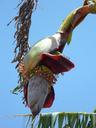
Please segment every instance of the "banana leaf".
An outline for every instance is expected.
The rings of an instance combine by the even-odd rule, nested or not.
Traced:
[[[32,118],[31,122],[32,120],[30,127],[27,128],[96,128],[96,113],[92,113],[78,112],[53,112],[55,113],[50,113],[40,114],[37,120],[36,117],[34,121],[33,117],[29,114],[30,115],[26,114],[28,115],[18,115],[20,116],[27,117],[25,116]]]

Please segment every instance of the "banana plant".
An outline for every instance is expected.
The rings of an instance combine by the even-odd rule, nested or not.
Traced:
[[[37,4],[37,0],[22,0],[20,9],[19,10],[19,15],[15,17],[15,19],[17,30],[14,36],[17,42],[15,50],[15,57],[13,61],[14,62],[18,62],[17,67],[19,74],[20,79],[19,82],[19,86],[16,87],[13,91],[13,93],[16,93],[16,91],[22,92],[23,90],[25,104],[29,107],[34,117],[39,114],[42,108],[47,108],[51,107],[55,98],[54,86],[53,86],[56,82],[57,81],[56,76],[57,76],[61,73],[67,72],[74,68],[74,64],[69,59],[65,57],[62,53],[66,44],[70,44],[70,43],[72,36],[73,30],[81,23],[88,14],[93,13],[91,14],[96,14],[96,0],[85,0],[82,6],[72,11],[65,19],[56,33],[43,39],[38,41],[30,48],[28,42],[29,31],[31,23],[31,19],[32,13]],[[81,124],[80,116],[77,116],[77,121],[75,120],[74,125],[79,128],[78,124],[76,123]],[[71,123],[70,113],[69,116],[62,116],[67,118],[68,126],[69,128]],[[40,124],[42,124],[42,120],[47,118],[47,116],[45,116],[45,117],[41,115],[41,119]],[[52,117],[53,118],[51,119],[56,120],[57,115],[55,115],[55,117],[48,114],[48,117]],[[55,123],[55,121],[52,123],[52,127]],[[85,117],[81,119],[85,119]],[[48,120],[50,119],[52,118],[48,118]],[[61,115],[60,118],[61,120]],[[73,116],[72,119],[73,121]]]

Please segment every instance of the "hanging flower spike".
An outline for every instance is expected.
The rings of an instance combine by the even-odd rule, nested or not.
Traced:
[[[85,1],[84,5],[81,7],[77,9],[72,11],[69,15],[63,22],[58,32],[51,36],[43,38],[45,39],[39,40],[29,51],[28,40],[29,30],[31,23],[31,16],[34,6],[35,5],[33,0],[25,0],[27,1],[22,1],[24,2],[20,8],[19,14],[20,15],[16,17],[17,30],[15,34],[15,37],[17,41],[17,44],[15,49],[15,53],[16,55],[13,62],[18,62],[17,67],[19,67],[19,78],[20,76],[19,84],[20,82],[19,91],[21,86],[21,88],[25,88],[24,97],[34,117],[40,112],[43,107],[50,107],[52,104],[54,100],[54,91],[53,86],[56,81],[56,75],[58,75],[61,73],[69,71],[73,68],[74,68],[74,64],[68,59],[64,56],[62,54],[64,48],[66,43],[70,43],[72,35],[72,33],[74,29],[89,13],[96,13],[96,4],[95,0],[89,0]],[[18,88],[17,86],[16,91]],[[78,119],[77,124],[79,120]]]

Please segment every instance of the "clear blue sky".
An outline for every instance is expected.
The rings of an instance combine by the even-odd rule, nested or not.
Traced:
[[[75,68],[69,72],[64,74],[64,76],[60,76],[57,83],[56,82],[55,89],[56,97],[53,106],[49,109],[44,110],[41,112],[54,112],[58,111],[79,112],[83,111],[84,112],[92,112],[96,106],[96,67],[95,69],[96,63],[96,26],[96,15],[88,15],[84,21],[74,30],[71,44],[65,48],[64,52],[63,53],[70,58],[75,64]],[[16,86],[17,84],[18,77],[17,73],[15,69],[15,64],[11,64],[11,61],[14,55],[13,52],[15,45],[16,44],[13,44],[14,39],[13,37],[15,30],[14,22],[8,27],[7,28],[7,23],[15,16],[18,11],[17,4],[21,1],[19,0],[3,0],[0,4],[0,56],[1,54],[0,69],[1,74],[0,81],[0,128],[24,128],[24,122],[23,118],[14,118],[13,115],[18,114],[23,114],[30,113],[29,109],[25,107],[22,103],[22,100],[21,95],[17,96],[10,93],[10,90]],[[30,32],[30,37],[29,41],[31,45],[32,44],[42,38],[55,33],[58,29],[63,19],[67,16],[69,12],[78,7],[82,4],[83,0],[74,0],[39,0],[38,7],[33,16],[32,26]]]

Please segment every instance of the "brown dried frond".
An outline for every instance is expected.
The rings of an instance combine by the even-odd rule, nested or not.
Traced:
[[[87,5],[88,3],[87,4],[88,0],[84,0],[84,1],[83,5]]]
[[[28,39],[29,35],[29,31],[31,23],[31,17],[33,12],[36,7],[37,3],[38,0],[21,0],[20,4],[17,6],[20,6],[19,10],[19,14],[14,18],[16,26],[16,31],[14,35],[14,37],[16,40],[16,46],[14,51],[15,55],[15,56],[12,62],[18,62],[17,66],[15,67],[17,68],[19,64],[21,61],[21,60],[26,53],[29,49]]]

